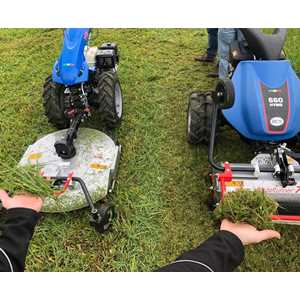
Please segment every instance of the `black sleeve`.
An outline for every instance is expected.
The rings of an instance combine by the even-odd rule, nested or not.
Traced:
[[[39,214],[33,210],[29,209],[21,208],[8,209],[5,224],[1,227],[2,234],[0,237],[0,271],[4,272],[17,271],[24,271],[25,261],[29,243],[31,238],[33,234],[34,228],[39,219]]]
[[[218,272],[223,271],[233,271],[242,261],[244,257],[244,246],[238,237],[231,232],[222,230],[215,234],[198,247],[181,255],[172,263],[158,270],[158,271],[173,272],[205,272],[214,271]]]

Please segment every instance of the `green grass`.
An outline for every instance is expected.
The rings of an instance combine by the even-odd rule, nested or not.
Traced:
[[[27,260],[27,271],[150,271],[171,261],[184,251],[196,246],[218,229],[205,203],[208,196],[206,176],[209,172],[206,147],[195,148],[188,145],[185,136],[186,125],[185,121],[188,95],[194,90],[208,90],[213,88],[215,81],[207,79],[206,74],[213,70],[213,66],[193,62],[193,57],[205,49],[207,37],[204,29],[106,29],[94,31],[93,40],[96,44],[110,40],[118,42],[121,52],[121,61],[119,70],[125,102],[123,123],[118,131],[118,136],[123,149],[117,185],[113,197],[117,207],[118,216],[114,223],[112,232],[100,236],[89,226],[87,209],[65,214],[44,215],[34,234]],[[39,136],[55,130],[44,117],[41,97],[43,82],[49,73],[61,47],[62,30],[1,29],[0,37],[0,161],[12,157],[18,161],[29,144],[33,143]],[[238,270],[245,271],[300,271],[299,227],[281,227],[282,239],[247,248],[245,261]],[[252,154],[233,131],[221,135],[217,153],[218,158],[232,161],[249,160]],[[298,72],[300,71],[300,56],[297,52],[300,41],[300,31],[292,29],[289,33],[286,49]],[[100,129],[95,120],[89,125]]]
[[[214,215],[217,220],[221,221],[227,219],[235,223],[247,223],[255,227],[259,230],[270,229],[274,228],[274,224],[272,222],[272,216],[277,213],[278,203],[268,196],[264,191],[260,190],[254,190],[254,191],[243,189],[234,192],[226,193],[223,201],[221,201],[214,211]]]

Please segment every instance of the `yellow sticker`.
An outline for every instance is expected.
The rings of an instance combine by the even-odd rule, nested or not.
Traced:
[[[42,157],[42,153],[33,153],[28,156],[28,160],[37,160],[41,158]]]
[[[109,166],[107,164],[95,163],[91,163],[90,165],[90,169],[91,168],[95,170],[103,170],[108,168]]]
[[[226,187],[230,187],[243,188],[244,186],[244,182],[242,181],[233,181],[229,182],[225,182]]]

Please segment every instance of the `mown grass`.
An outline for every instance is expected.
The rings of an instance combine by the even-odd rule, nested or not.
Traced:
[[[123,149],[117,186],[113,196],[118,212],[112,231],[104,235],[98,235],[88,224],[88,213],[86,209],[66,214],[44,215],[34,234],[27,261],[27,271],[150,271],[169,262],[184,251],[196,246],[218,229],[205,203],[208,196],[206,176],[209,172],[206,147],[195,148],[188,145],[185,138],[187,98],[192,90],[211,90],[215,83],[205,76],[214,66],[193,62],[193,56],[204,50],[207,37],[204,29],[96,29],[93,34],[93,41],[96,45],[109,40],[118,42],[121,52],[121,60],[119,71],[125,102],[123,123],[117,133]],[[10,161],[10,157],[18,160],[27,147],[41,135],[55,130],[44,117],[41,97],[43,81],[50,72],[53,62],[59,53],[62,37],[62,29],[1,29],[0,35],[0,160]],[[239,271],[296,271],[300,269],[299,227],[280,227],[283,239],[247,248],[245,260]],[[217,152],[217,158],[234,161],[251,159],[251,153],[234,132],[227,131],[221,135]],[[300,56],[297,51],[300,40],[299,30],[294,29],[289,32],[286,49],[295,66],[296,71],[300,72]],[[89,125],[101,129],[95,118]]]

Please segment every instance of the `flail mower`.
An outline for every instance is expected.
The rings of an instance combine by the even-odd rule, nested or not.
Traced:
[[[105,201],[106,197],[113,189],[121,150],[121,146],[105,133],[94,129],[79,127],[96,112],[100,116],[106,130],[113,130],[121,123],[123,103],[121,88],[117,73],[119,59],[118,46],[114,43],[106,43],[98,47],[89,47],[89,41],[92,30],[84,28],[77,29],[71,28],[65,30],[62,50],[59,57],[53,66],[52,75],[47,78],[44,85],[43,100],[46,115],[48,119],[59,131],[46,135],[28,147],[20,162],[20,165],[36,164],[42,167],[42,175],[55,180],[55,185],[61,192],[58,199],[50,198],[44,199],[43,212],[65,212],[89,206],[91,213],[91,224],[100,232],[104,232],[109,228],[114,212],[112,203]],[[100,200],[100,204],[96,207],[95,203]]]
[[[278,215],[272,216],[273,222],[296,224],[300,224],[300,154],[292,150],[299,140],[300,124],[300,81],[290,63],[285,57],[283,49],[287,33],[287,29],[275,29],[272,34],[265,34],[259,29],[241,29],[246,41],[240,42],[235,41],[231,46],[230,56],[231,66],[231,72],[229,79],[219,80],[214,91],[208,92],[195,92],[190,95],[187,120],[187,139],[190,144],[209,144],[208,159],[212,168],[209,205],[212,209],[221,201],[226,193],[235,191],[242,188],[251,190],[262,189],[279,204]],[[226,125],[234,129],[253,151],[254,157],[250,162],[241,163],[219,162],[215,161],[214,152],[218,129]]]

